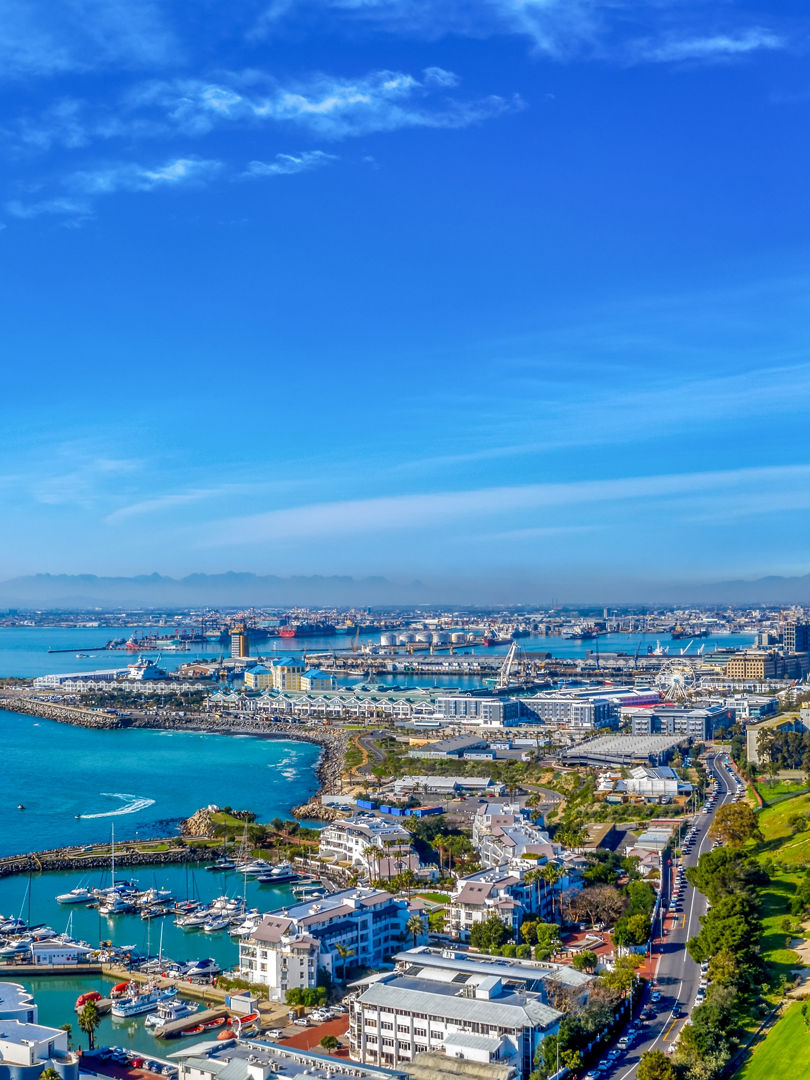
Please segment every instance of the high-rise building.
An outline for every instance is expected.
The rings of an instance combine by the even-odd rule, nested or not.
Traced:
[[[230,635],[231,639],[231,658],[244,658],[249,656],[249,638],[246,629],[242,624],[233,628]]]
[[[783,647],[786,652],[806,652],[810,651],[810,623],[799,622],[795,620],[791,620],[784,623],[783,636]]]

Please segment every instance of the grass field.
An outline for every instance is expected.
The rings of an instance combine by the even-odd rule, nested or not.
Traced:
[[[758,815],[758,823],[765,839],[758,849],[758,853],[765,855],[771,854],[783,863],[791,865],[806,865],[810,860],[810,830],[793,835],[787,820],[793,815],[798,814],[810,816],[810,793],[786,799],[761,811]]]
[[[766,803],[783,796],[792,796],[802,792],[807,791],[807,785],[804,781],[782,780],[764,780],[756,782],[755,786]]]
[[[805,1077],[810,1075],[810,1034],[801,1015],[801,1006],[798,1002],[791,1006],[766,1037],[740,1072],[736,1074],[737,1080],[779,1080],[783,1077]]]

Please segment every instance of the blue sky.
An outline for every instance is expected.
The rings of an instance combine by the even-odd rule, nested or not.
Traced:
[[[5,0],[0,36],[4,162],[0,222],[5,433],[0,482],[0,577],[35,571],[117,573],[251,570],[262,573],[378,574],[440,582],[502,581],[505,599],[531,580],[566,598],[596,589],[810,571],[805,538],[810,516],[808,297],[808,148],[810,16],[800,3],[666,0],[198,0]]]

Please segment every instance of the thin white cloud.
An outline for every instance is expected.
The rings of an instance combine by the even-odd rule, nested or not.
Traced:
[[[221,168],[221,162],[194,158],[178,158],[155,166],[146,166],[129,162],[110,165],[95,169],[74,172],[64,179],[63,184],[71,194],[29,203],[14,199],[5,204],[7,212],[18,219],[31,219],[46,215],[60,216],[77,225],[93,215],[93,198],[123,192],[145,193],[160,189],[203,183],[211,179]]]
[[[276,154],[275,158],[269,162],[254,160],[249,163],[242,176],[248,178],[258,178],[272,176],[291,175],[319,168],[329,164],[337,160],[337,156],[319,150],[315,151],[302,151],[296,154],[282,153]]]
[[[53,198],[27,203],[17,200],[10,200],[5,203],[5,208],[8,214],[17,219],[26,220],[37,218],[41,216],[57,216],[71,218],[75,220],[86,218],[92,214],[92,208],[87,201],[74,198],[57,196]]]
[[[704,61],[738,58],[757,51],[783,49],[786,45],[785,38],[765,28],[755,27],[734,33],[670,39],[658,43],[650,42],[640,42],[630,46],[630,53],[639,59],[656,62]]]
[[[129,113],[156,117],[171,130],[190,136],[201,136],[222,125],[267,124],[295,125],[325,138],[335,139],[412,127],[435,128],[463,128],[523,106],[519,96],[508,99],[495,95],[469,100],[448,95],[458,84],[456,74],[434,66],[417,75],[391,70],[373,71],[353,79],[320,73],[284,83],[253,73],[243,76],[234,75],[217,83],[196,79],[153,81],[132,92],[124,107]]]
[[[751,501],[761,492],[770,493],[775,485],[806,484],[810,478],[810,464],[721,471],[495,487],[484,489],[423,493],[310,504],[228,519],[211,526],[199,542],[202,547],[210,547],[304,540],[327,536],[334,538],[379,532],[428,529],[457,524],[461,520],[471,518],[479,520],[519,513],[568,507],[657,500],[709,492],[725,493],[743,490]]]
[[[297,18],[329,18],[350,32],[360,25],[374,30],[432,39],[455,34],[481,39],[496,35],[517,35],[528,40],[534,51],[561,61],[582,56],[625,61],[679,62],[686,59],[709,61],[724,56],[740,56],[762,49],[787,47],[784,37],[766,28],[716,27],[717,11],[703,0],[665,0],[644,4],[634,0],[498,0],[442,0],[441,4],[432,0],[271,0],[250,33],[259,39],[278,35]],[[726,19],[732,23],[734,11],[726,10]],[[636,39],[631,49],[627,43]]]
[[[146,166],[132,162],[119,163],[93,170],[75,172],[66,179],[67,186],[74,190],[90,195],[110,194],[121,191],[134,192],[147,192],[156,189],[198,183],[209,179],[221,169],[221,162],[196,158],[177,158],[156,166]]]

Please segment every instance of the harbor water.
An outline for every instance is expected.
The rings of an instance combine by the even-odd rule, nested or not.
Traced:
[[[307,801],[317,789],[316,766],[321,748],[310,743],[254,737],[157,730],[100,730],[71,726],[32,716],[0,711],[0,736],[3,748],[0,793],[0,855],[109,840],[113,822],[117,840],[133,840],[173,834],[181,820],[211,803],[253,811],[261,822],[288,816],[291,807]]]

